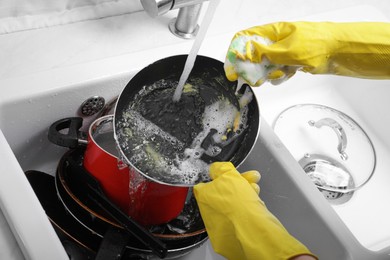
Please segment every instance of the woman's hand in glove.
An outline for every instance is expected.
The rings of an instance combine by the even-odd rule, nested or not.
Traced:
[[[210,168],[210,175],[213,180],[208,183],[201,183],[194,186],[194,193],[213,248],[218,253],[231,260],[284,259],[291,259],[295,257],[303,255],[310,256],[312,255],[306,247],[293,237],[286,230],[276,217],[269,212],[264,203],[258,196],[259,188],[257,184],[260,178],[260,174],[256,171],[251,171],[241,174],[236,169],[231,162],[218,162],[212,164]]]
[[[294,75],[296,71],[300,70],[314,74],[329,74],[376,79],[390,79],[390,23],[369,22],[351,23],[309,22],[280,22],[251,28],[238,32],[233,38],[227,53],[225,64],[225,70],[227,78],[233,81],[241,78],[252,86],[258,86],[269,80],[272,84],[279,84]]]

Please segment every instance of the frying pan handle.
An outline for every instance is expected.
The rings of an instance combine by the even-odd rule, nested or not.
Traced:
[[[80,117],[70,117],[68,118],[61,119],[55,122],[49,127],[48,138],[51,142],[60,146],[71,148],[75,148],[80,145],[86,145],[87,143],[86,138],[86,134],[78,130],[82,127],[83,119]]]
[[[165,258],[167,256],[168,250],[165,244],[157,238],[152,235],[147,229],[140,225],[126,214],[124,213],[114,204],[106,197],[98,180],[82,167],[80,167],[72,158],[68,159],[70,171],[76,173],[75,176],[80,182],[85,184],[88,189],[86,190],[89,198],[99,207],[113,218],[119,223],[121,224],[124,229],[147,247],[151,249],[154,254],[161,258]]]
[[[339,153],[342,160],[347,160],[348,156],[346,152],[345,152],[347,145],[347,136],[344,130],[340,124],[335,120],[331,118],[324,118],[318,121],[310,120],[309,119],[308,123],[310,126],[314,126],[318,128],[320,128],[323,126],[327,126],[334,130],[338,138],[338,144],[337,149]]]
[[[128,234],[123,230],[119,228],[115,227],[109,227],[105,234],[101,243],[98,251],[96,255],[95,260],[121,259],[124,254],[127,244],[130,240]]]

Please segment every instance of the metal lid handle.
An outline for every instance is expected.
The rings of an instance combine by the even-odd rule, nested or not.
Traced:
[[[315,127],[320,128],[323,126],[327,126],[333,129],[337,136],[338,140],[338,144],[337,149],[340,155],[341,159],[346,160],[348,159],[348,156],[345,151],[347,146],[347,137],[345,132],[341,125],[335,120],[331,118],[324,118],[316,122],[313,120],[308,121],[308,124]]]

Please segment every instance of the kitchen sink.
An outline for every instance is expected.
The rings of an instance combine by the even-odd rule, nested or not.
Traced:
[[[387,112],[390,104],[385,100],[389,93],[390,81],[382,80],[370,80],[332,76],[297,75],[297,77],[280,86],[269,86],[257,90],[256,95],[263,97],[262,114],[271,125],[277,125],[280,114],[285,116],[284,111],[300,105],[314,104],[333,108],[352,118],[365,132],[370,139],[376,155],[376,163],[371,179],[357,191],[352,193],[350,198],[344,203],[333,203],[329,200],[334,210],[363,246],[374,251],[390,253],[390,224],[388,220],[390,216],[390,208],[385,201],[390,195],[388,187],[390,180],[387,170],[390,166],[387,158],[390,156],[388,130],[390,126],[390,117]],[[295,152],[302,150],[298,147],[303,143],[293,141],[285,132],[280,131],[280,139],[293,154],[297,162],[305,155]],[[369,151],[363,149],[359,152],[362,156],[362,160],[353,162],[356,166],[361,167],[370,160]],[[334,139],[330,139],[336,153],[337,139],[335,134]],[[272,100],[272,104],[266,104]]]
[[[271,212],[275,214],[291,234],[300,240],[321,259],[388,259],[390,252],[390,207],[386,202],[390,195],[390,190],[385,188],[390,182],[387,170],[390,166],[388,161],[390,142],[387,134],[390,123],[388,101],[389,81],[375,81],[326,76],[315,76],[300,73],[279,87],[267,85],[254,90],[260,105],[261,121],[259,138],[248,158],[240,167],[241,171],[256,169],[262,173],[260,195]],[[103,97],[107,103],[114,99],[137,71],[155,60],[172,55],[187,53],[191,44],[187,42],[168,45],[89,62],[66,66],[1,80],[3,94],[0,98],[0,152],[2,159],[0,166],[0,242],[6,246],[10,255],[7,259],[67,259],[66,253],[23,173],[28,170],[38,170],[54,175],[59,159],[68,150],[48,142],[47,135],[49,126],[55,121],[64,117],[81,116],[81,104],[93,96]],[[374,144],[377,155],[377,167],[371,180],[353,195],[349,201],[341,205],[333,205],[321,194],[283,142],[272,129],[273,123],[279,114],[289,106],[306,103],[317,103],[333,107],[351,116],[365,129]],[[221,43],[228,44],[232,36],[231,32],[207,37],[204,44],[207,48],[201,49],[201,54],[224,61]],[[206,243],[180,259],[224,259],[213,252],[210,242]],[[83,130],[96,118],[97,114],[84,117]],[[324,18],[331,21],[332,14]],[[355,12],[353,17],[360,17]]]
[[[41,253],[35,251],[41,240],[34,241],[34,249],[30,248],[30,236],[46,237],[46,243],[53,243],[57,240],[48,227],[49,223],[42,220],[33,227],[26,228],[30,223],[24,219],[21,224],[17,221],[21,214],[27,214],[32,218],[44,218],[42,210],[36,202],[31,189],[27,187],[22,171],[29,170],[38,170],[54,175],[59,160],[66,150],[50,143],[47,138],[48,127],[55,121],[61,118],[72,116],[80,116],[80,105],[89,98],[95,96],[100,96],[109,101],[116,97],[135,72],[131,72],[87,81],[28,96],[24,96],[8,102],[2,102],[0,110],[1,130],[11,150],[4,141],[1,148],[3,153],[7,153],[5,158],[16,156],[17,162],[12,160],[6,175],[9,180],[1,183],[8,186],[7,193],[2,194],[2,210],[15,234],[16,238],[24,253],[31,254],[32,259]],[[371,253],[359,244],[331,207],[312,184],[291,155],[273,132],[270,125],[265,120],[261,120],[260,136],[252,152],[239,170],[258,169],[262,174],[261,187],[261,197],[272,212],[277,216],[290,232],[303,242],[316,254],[324,259],[349,259],[353,256],[363,256]],[[212,260],[218,258],[207,243],[184,258],[189,258],[204,254],[206,249]],[[96,116],[86,116],[84,122],[84,129]],[[29,232],[37,232],[39,227],[40,234],[29,234]],[[43,230],[40,225],[47,226]],[[23,192],[18,191],[23,186]],[[28,213],[23,213],[28,207]],[[49,240],[47,236],[53,236]],[[15,190],[10,188],[16,186]]]
[[[3,164],[2,178],[6,178],[7,182],[1,180],[2,189],[2,210],[8,221],[23,252],[38,260],[42,251],[37,248],[48,247],[40,243],[53,243],[57,245],[49,250],[62,249],[55,242],[57,238],[50,230],[50,224],[41,218],[45,217],[23,175],[24,170],[39,170],[53,175],[59,160],[66,150],[50,143],[47,139],[48,126],[58,119],[71,116],[80,116],[80,105],[90,97],[100,96],[109,101],[117,96],[136,71],[99,78],[30,95],[16,98],[11,101],[1,103],[0,124],[3,137],[1,149],[7,164]],[[362,246],[352,233],[353,229],[343,222],[343,215],[330,205],[316,188],[277,136],[267,122],[272,119],[277,111],[269,109],[277,106],[266,104],[267,99],[286,106],[288,103],[279,92],[285,93],[290,103],[304,100],[292,100],[291,94],[302,78],[298,77],[282,86],[265,88],[256,90],[263,116],[261,123],[259,139],[250,155],[240,168],[242,170],[257,169],[262,173],[261,186],[261,197],[272,212],[277,216],[290,232],[304,243],[322,259],[374,259],[383,257],[377,252],[373,252]],[[183,258],[186,259],[198,259],[199,255],[208,255],[209,259],[218,259],[208,243]],[[368,213],[377,214],[370,208],[356,208],[349,201],[353,214],[363,218],[373,219]],[[376,173],[370,184],[381,183],[380,173]],[[28,215],[32,219],[39,218],[39,222],[30,223],[22,215]],[[96,116],[85,117],[84,129]],[[377,197],[373,192],[373,196],[384,211],[386,207]],[[314,78],[310,89],[320,91],[320,87],[315,88],[314,81],[318,85],[318,80]],[[341,83],[338,77],[332,85],[352,85],[345,83]],[[360,195],[364,198],[366,192],[362,189],[356,196],[356,201]],[[35,236],[44,237],[47,239],[30,241]],[[332,89],[328,87],[322,91],[328,91],[331,97]],[[377,91],[387,85],[382,81],[383,86],[376,87]],[[367,229],[375,224],[367,221]],[[378,123],[385,123],[386,119],[382,117]],[[314,99],[309,90],[305,88],[307,94]],[[378,210],[377,219],[382,216]],[[303,97],[297,91],[297,96]],[[386,192],[380,189],[376,192]],[[302,76],[306,84],[306,77]],[[371,111],[378,111],[374,107]],[[318,93],[322,97],[324,93]],[[384,168],[378,167],[378,171]]]

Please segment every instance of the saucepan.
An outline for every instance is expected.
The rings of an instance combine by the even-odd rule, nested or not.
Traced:
[[[188,187],[174,187],[147,180],[141,177],[137,171],[123,163],[118,157],[113,132],[113,115],[107,115],[97,119],[91,123],[87,134],[79,131],[82,124],[82,118],[66,118],[59,120],[52,124],[49,130],[49,139],[54,143],[71,148],[74,148],[81,145],[86,145],[85,152],[83,158],[83,165],[89,173],[98,180],[106,196],[124,212],[133,219],[142,225],[146,226],[155,225],[166,223],[178,216],[182,210],[188,193]],[[67,128],[66,134],[62,131]]]

